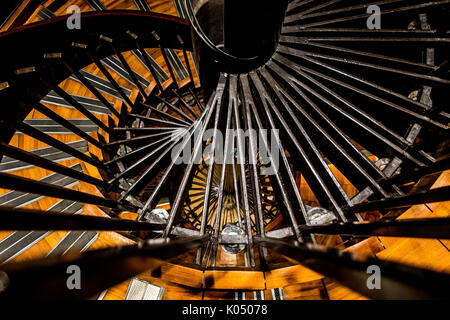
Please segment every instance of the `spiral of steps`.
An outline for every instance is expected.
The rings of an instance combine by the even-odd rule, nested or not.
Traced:
[[[406,0],[380,1],[333,0],[249,1],[247,5],[228,0],[61,0],[39,1],[22,1],[0,27],[0,42],[4,50],[0,64],[0,100],[4,108],[0,118],[0,212],[0,299],[47,298],[118,300],[184,299],[201,300],[268,300],[424,299],[448,297],[450,278],[450,168],[448,143],[450,70],[449,1]],[[83,273],[80,291],[67,288],[67,267],[76,264]],[[368,266],[380,267],[383,286],[379,291],[367,288]],[[382,29],[368,29],[368,6],[380,6]],[[69,29],[66,24],[75,5],[80,11],[81,29]]]

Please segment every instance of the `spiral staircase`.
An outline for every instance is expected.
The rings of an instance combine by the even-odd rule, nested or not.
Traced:
[[[28,1],[19,4],[1,26],[0,97],[2,104],[0,157],[0,299],[38,298],[59,299],[218,299],[259,300],[305,299],[328,300],[357,299],[447,299],[450,282],[450,170],[448,139],[449,111],[450,1],[404,0],[379,1],[333,0],[252,1],[142,0],[68,0]],[[82,269],[81,290],[67,288],[68,267],[75,265]],[[67,9],[76,4],[81,10],[81,30],[67,28]],[[368,266],[380,267],[382,288],[378,290],[367,287]],[[369,5],[380,6],[382,29],[368,29]]]

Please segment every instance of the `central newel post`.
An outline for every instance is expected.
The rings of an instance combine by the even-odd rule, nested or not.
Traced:
[[[224,4],[224,48],[226,52],[237,57],[246,58],[259,57],[262,62],[270,58],[275,51],[286,9],[287,1],[279,0],[223,0]]]
[[[287,5],[288,0],[186,0],[186,7],[189,19],[192,25],[194,50],[196,55],[201,82],[205,92],[205,96],[207,100],[217,84],[217,80],[220,72],[233,73],[237,74],[247,72],[264,64],[273,54],[276,49]]]

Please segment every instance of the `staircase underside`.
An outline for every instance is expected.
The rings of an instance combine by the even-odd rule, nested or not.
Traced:
[[[355,270],[366,275],[365,265],[376,263],[392,273],[406,271],[408,279],[421,279],[422,269],[431,271],[426,280],[447,283],[450,271],[449,198],[448,123],[449,54],[448,1],[393,1],[381,3],[382,29],[370,30],[366,27],[368,1],[290,1],[276,51],[270,60],[252,71],[235,74],[220,70],[207,86],[214,88],[210,97],[205,95],[199,80],[202,70],[192,49],[189,23],[159,13],[188,18],[182,1],[48,1],[31,9],[25,6],[1,27],[0,41],[13,41],[22,35],[35,36],[30,45],[41,43],[38,51],[30,48],[29,60],[19,60],[25,53],[9,53],[0,78],[0,99],[13,108],[2,116],[4,138],[0,152],[0,209],[14,226],[14,214],[38,214],[53,227],[40,231],[25,222],[20,229],[0,228],[0,266],[13,280],[32,276],[28,261],[59,261],[63,255],[81,263],[92,253],[93,271],[101,249],[111,262],[110,281],[92,286],[82,298],[127,299],[147,288],[158,299],[227,299],[246,300],[314,299],[321,300],[397,298],[388,292],[374,293],[334,272],[355,262]],[[87,32],[73,37],[57,29],[63,25],[67,8],[74,4],[80,6]],[[414,287],[405,287],[401,293],[412,299],[432,292],[449,295],[442,286],[430,288],[420,282]],[[115,279],[113,262],[134,265],[128,258],[132,255],[146,257],[138,268],[132,267]],[[231,224],[243,233],[227,237],[222,231]],[[96,27],[96,18],[117,24],[112,29]],[[67,216],[67,226],[51,218],[52,212]],[[222,141],[223,154],[204,151]],[[45,281],[45,277],[29,286],[31,296]],[[16,280],[10,289],[19,291],[27,280]],[[367,223],[380,223],[371,229],[352,228]],[[106,220],[76,220],[91,216]],[[107,226],[113,217],[119,227]],[[162,289],[158,294],[145,282]],[[32,11],[24,21],[25,10]],[[435,223],[423,219],[442,219]],[[258,136],[265,129],[268,136]],[[188,161],[175,162],[184,156]]]

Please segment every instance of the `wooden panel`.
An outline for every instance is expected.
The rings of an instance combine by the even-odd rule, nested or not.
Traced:
[[[345,251],[353,252],[358,254],[361,255],[369,257],[375,257],[377,256],[375,255],[385,249],[384,248],[380,241],[379,241],[377,237],[371,237],[358,243],[346,249]]]
[[[368,300],[366,297],[354,291],[335,282],[328,280],[324,280],[328,296],[330,300]]]
[[[418,239],[394,238],[383,237],[381,240],[383,244],[387,243],[389,247],[377,254],[378,258],[416,266],[431,269],[437,271],[446,272],[450,273],[450,253],[438,240],[432,239]]]
[[[264,290],[265,288],[264,276],[263,272],[257,271],[233,271],[211,270],[207,270],[205,273],[204,288],[209,289],[224,289],[231,290],[235,289],[248,290]]]
[[[58,242],[62,240],[67,233],[68,232],[58,231],[57,232],[53,232],[49,235],[43,239],[33,245],[28,249],[17,256],[13,259],[8,262],[21,262],[30,260],[34,259],[43,258],[56,246]]]
[[[0,30],[0,32],[4,32],[8,30],[14,22],[24,10],[28,5],[30,2],[30,0],[24,0],[22,3],[8,20],[3,26]]]
[[[323,278],[323,276],[309,269],[299,265],[295,265],[288,267],[275,269],[265,273],[266,277],[266,283],[267,289],[278,288],[287,286],[293,284],[303,283],[321,279]]]
[[[301,177],[297,177],[297,182],[300,186],[300,194],[305,204],[313,207],[320,206],[320,205],[314,194],[309,186],[306,181],[302,174]],[[333,165],[328,165],[331,171],[349,198],[351,198],[359,192],[342,173],[340,173],[338,169]]]
[[[287,286],[283,288],[283,298],[286,300],[328,300],[328,298],[322,283],[322,281],[314,281],[306,283]]]
[[[446,201],[448,202],[433,203],[427,204],[427,207],[433,212],[436,217],[450,217],[450,201]],[[447,170],[439,177],[431,188],[432,189],[434,189],[450,185],[450,170]]]
[[[107,291],[103,299],[104,300],[124,300],[130,281],[131,283],[131,278],[130,280],[125,281],[107,290]]]
[[[37,167],[30,167],[32,168],[28,168],[15,171],[8,172],[8,174],[11,174],[17,176],[35,180],[39,180],[48,176],[54,173],[55,172],[45,169],[44,169]],[[70,159],[72,160],[68,160],[57,162],[60,164],[67,167],[70,167],[76,164],[80,163],[80,161],[76,159]],[[4,194],[6,191],[6,189],[0,189],[0,194]]]
[[[333,165],[329,165],[329,167],[331,171],[349,198],[353,197],[359,192],[345,176]]]
[[[0,241],[1,241],[7,237],[14,232],[10,231],[1,231],[0,234]]]
[[[137,213],[131,212],[123,212],[118,215],[121,219],[128,220],[137,220],[137,219],[139,215]]]
[[[235,292],[231,291],[205,291],[203,295],[203,300],[234,300],[235,298]]]
[[[164,300],[202,300],[202,291],[200,290],[196,290],[179,286],[176,286],[170,285],[165,288],[165,291],[162,298]]]
[[[377,258],[396,261],[434,270],[446,272],[450,273],[450,253],[445,244],[448,245],[448,241],[442,242],[435,239],[417,239],[405,238],[381,237],[379,238],[387,249],[377,254]],[[399,219],[429,218],[446,217],[450,217],[450,209],[449,202],[445,202],[413,206],[398,218]],[[446,171],[438,178],[432,187],[434,189],[440,187],[450,185],[450,171]]]

